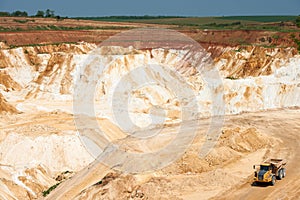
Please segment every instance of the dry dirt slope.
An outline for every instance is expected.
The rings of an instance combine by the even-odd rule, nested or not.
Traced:
[[[300,173],[297,169],[299,166],[299,156],[297,153],[299,150],[300,111],[296,109],[244,114],[236,116],[227,116],[226,123],[227,131],[225,131],[216,150],[219,157],[212,152],[206,159],[200,162],[195,162],[196,157],[193,157],[194,162],[188,158],[197,153],[192,150],[182,159],[190,168],[178,170],[182,163],[178,162],[163,170],[152,174],[137,175],[133,176],[129,175],[118,175],[118,173],[108,174],[111,170],[100,164],[95,164],[90,166],[76,175],[70,180],[63,183],[46,198],[49,199],[70,199],[76,196],[76,199],[126,199],[130,198],[153,199],[210,199],[261,199],[297,199],[299,195],[299,182],[298,178]],[[252,165],[259,162],[268,157],[283,157],[288,160],[287,171],[287,177],[281,181],[278,181],[274,187],[270,186],[266,187],[255,187],[251,185],[252,181]],[[251,128],[242,132],[240,139],[238,135],[240,128],[232,128],[238,126]],[[84,188],[97,182],[103,178],[103,184],[92,186],[82,192]],[[201,173],[193,172],[193,167],[197,168],[202,165]],[[236,159],[230,160],[226,155],[226,151],[231,151],[230,156]],[[264,134],[253,135],[251,131],[259,132]],[[205,169],[205,162],[209,163],[208,169]],[[227,160],[222,161],[222,157],[227,158]],[[197,141],[193,146],[199,145]]]
[[[296,199],[299,192],[298,178],[299,174],[298,168],[299,136],[299,110],[283,110],[255,113],[251,113],[226,117],[224,132],[216,149],[209,156],[202,160],[197,158],[203,135],[202,129],[190,150],[179,160],[167,168],[154,173],[138,175],[121,175],[117,173],[109,174],[110,169],[95,170],[103,175],[98,177],[92,173],[93,179],[86,181],[78,174],[78,182],[83,181],[87,185],[91,185],[105,177],[102,184],[90,187],[80,194],[83,187],[68,194],[80,199],[125,199],[129,197],[143,196],[149,199],[168,199],[172,198],[195,199],[221,198],[230,199],[234,197],[242,199],[256,199],[262,196],[269,200],[276,196],[282,199]],[[63,132],[63,129],[72,130],[72,117],[62,113],[41,113],[39,114],[22,114],[16,118],[6,114],[6,120],[1,119],[1,125],[6,134],[11,132],[26,131],[18,136],[25,138],[29,136],[36,138],[44,137],[49,140],[56,135],[53,131]],[[287,177],[272,187],[251,187],[251,181],[253,172],[252,164],[261,162],[265,158],[270,156],[279,157],[284,157],[288,160],[287,171]],[[53,173],[40,167],[32,170],[27,170],[27,175],[19,176],[19,180],[21,180],[41,197],[41,193],[56,182],[57,173]],[[3,174],[2,179],[13,194],[20,199],[26,198],[26,190],[12,182],[6,182],[10,176]],[[61,195],[70,190],[62,184],[62,190],[50,192],[49,200],[54,195]],[[65,164],[58,160],[52,159],[54,164],[63,169]],[[201,124],[204,130],[209,122],[204,119]],[[19,151],[27,146],[18,145]],[[29,125],[32,130],[25,130]],[[70,167],[70,160],[65,160]],[[41,130],[42,126],[48,129]],[[42,171],[43,178],[39,175]],[[1,168],[7,170],[6,166]],[[62,138],[66,136],[60,134]]]

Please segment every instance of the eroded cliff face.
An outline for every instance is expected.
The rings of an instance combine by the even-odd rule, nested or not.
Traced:
[[[1,154],[0,158],[0,173],[4,178],[0,183],[0,197],[11,199],[18,198],[37,198],[42,191],[54,184],[59,172],[80,170],[93,160],[90,154],[85,150],[76,134],[72,118],[72,102],[74,98],[74,88],[80,81],[86,83],[93,82],[95,88],[86,88],[85,92],[95,94],[95,110],[97,117],[108,118],[103,126],[111,134],[113,139],[123,138],[122,132],[115,124],[113,113],[113,106],[124,104],[123,98],[126,91],[118,91],[118,85],[128,83],[133,90],[127,92],[130,96],[128,106],[130,118],[137,127],[143,128],[152,123],[174,124],[181,121],[183,103],[171,89],[175,87],[180,88],[182,83],[189,87],[195,96],[198,104],[198,109],[190,108],[197,117],[205,117],[222,113],[222,108],[214,107],[213,100],[221,94],[225,104],[225,114],[236,114],[248,111],[252,112],[271,109],[300,106],[300,56],[296,54],[294,49],[251,47],[209,47],[207,51],[213,56],[213,65],[198,68],[193,62],[182,65],[181,61],[186,52],[177,50],[152,49],[138,50],[132,48],[110,47],[103,47],[97,50],[101,54],[93,57],[89,53],[97,48],[95,44],[83,43],[52,46],[21,47],[13,49],[0,49],[0,109],[1,115],[0,125],[5,124],[4,120],[18,121],[18,115],[10,115],[22,112],[30,114],[35,113],[36,118],[46,117],[41,112],[47,111],[47,118],[55,121],[59,114],[61,122],[54,130],[51,125],[41,122],[39,127],[34,126],[6,127],[0,139]],[[165,76],[165,72],[152,73],[149,64],[169,67],[171,73]],[[204,76],[217,68],[219,76],[209,79]],[[206,81],[214,82],[214,78],[220,78],[221,82],[211,87]],[[141,67],[143,76],[139,77],[133,72]],[[105,66],[103,72],[98,71],[97,64]],[[128,126],[125,131],[135,131],[136,127]],[[195,97],[186,96],[186,102]],[[178,77],[183,78],[178,82],[174,82]],[[150,113],[157,118],[149,118]],[[28,152],[28,156],[22,156],[24,152]],[[162,108],[164,112],[159,110],[152,108]],[[153,84],[151,80],[158,80]],[[19,169],[13,168],[20,165]],[[171,72],[176,70],[177,74]],[[178,85],[167,85],[174,83]],[[96,59],[95,63],[91,62]]]
[[[226,114],[234,114],[246,111],[257,111],[267,109],[295,106],[299,106],[299,58],[294,49],[252,47],[209,47],[207,51],[214,55],[214,67],[218,69],[224,88],[224,99],[226,103]],[[86,76],[86,72],[82,72],[82,67],[92,57],[86,53],[96,48],[94,44],[83,43],[78,45],[68,44],[53,46],[26,47],[0,51],[1,58],[0,60],[1,92],[7,100],[18,107],[18,102],[29,101],[34,99],[73,100],[74,86],[80,77]],[[173,68],[179,75],[183,77],[197,95],[203,116],[209,115],[209,107],[204,109],[203,104],[210,104],[212,100],[206,88],[204,68],[199,69],[191,64],[179,66],[184,52],[173,50],[154,49],[150,50],[142,50],[126,49],[119,47],[110,48],[102,47],[100,51],[102,55],[98,64],[105,65],[104,70],[97,78],[96,100],[100,100],[104,96],[112,96],[115,88],[120,81],[122,77],[136,69],[147,64],[160,65]],[[172,106],[176,106],[176,102],[169,91],[158,86],[146,86],[133,92],[133,102],[139,101],[137,107],[142,106],[144,111],[155,105],[166,105],[174,99]],[[133,80],[132,84],[137,84],[138,81]],[[127,77],[128,80],[135,77]],[[160,77],[152,77],[158,79]]]

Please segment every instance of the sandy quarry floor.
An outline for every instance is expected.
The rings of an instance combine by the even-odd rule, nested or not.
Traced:
[[[282,181],[277,181],[275,187],[251,186],[252,181],[252,176],[229,190],[218,195],[213,199],[299,199],[300,193],[300,182],[299,178],[300,174],[299,170],[300,162],[299,163],[300,157],[299,153],[300,151],[300,127],[299,118],[300,110],[282,110],[280,111],[252,114],[245,114],[240,117],[236,116],[232,119],[235,121],[242,122],[243,124],[250,123],[262,132],[266,133],[271,136],[278,138],[283,142],[280,145],[270,149],[270,156],[276,157],[282,157],[288,159],[287,169],[289,172],[288,176]]]
[[[288,199],[297,199],[300,193],[299,176],[299,163],[300,137],[299,133],[300,127],[300,112],[298,108],[293,110],[283,110],[255,113],[248,113],[240,115],[226,117],[225,127],[229,130],[234,127],[249,128],[264,134],[257,138],[252,135],[244,134],[244,147],[250,144],[252,151],[247,153],[242,151],[236,159],[230,159],[226,153],[226,146],[234,145],[226,142],[222,136],[220,141],[225,143],[216,145],[216,150],[220,156],[219,161],[212,161],[218,157],[211,156],[207,156],[212,159],[211,167],[201,173],[196,172],[191,169],[185,171],[181,169],[176,171],[174,167],[181,164],[176,163],[164,169],[153,174],[142,175],[138,175],[134,178],[140,179],[144,179],[140,185],[138,193],[142,191],[145,199],[166,199],[170,198],[189,199]],[[93,186],[86,190],[78,197],[78,195],[83,186],[88,186],[94,181],[106,175],[109,170],[104,166],[100,164],[92,164],[89,169],[78,173],[74,178],[61,185],[48,199],[57,198],[67,198],[77,196],[78,199],[85,199],[103,191],[101,187]],[[251,185],[253,172],[252,165],[260,162],[269,157],[273,157],[286,158],[288,162],[287,168],[288,176],[283,180],[277,182],[276,186],[259,187]],[[188,158],[196,153],[197,146],[201,140],[202,131],[201,130],[192,147],[193,150],[188,152],[183,159],[193,167],[197,168],[201,163],[194,163]],[[117,186],[112,183],[111,186],[117,189],[124,190],[121,185]],[[124,177],[114,179],[118,182],[124,183]],[[260,149],[258,146],[263,144],[267,141],[268,145]],[[204,128],[208,123],[205,119],[201,124]],[[125,193],[118,196],[122,199],[126,199]],[[76,189],[76,183],[80,183],[80,190]],[[257,140],[257,149],[255,152],[255,141],[250,140]],[[223,162],[219,162],[223,157],[228,159]],[[104,195],[102,199],[109,199],[109,197]],[[235,138],[229,134],[229,138]],[[234,144],[238,143],[236,139]],[[232,157],[236,157],[233,153]],[[94,175],[86,175],[86,173]],[[89,177],[85,179],[82,177]]]
[[[289,175],[282,181],[277,181],[276,186],[273,187],[269,186],[265,187],[255,186],[251,186],[252,182],[252,173],[251,175],[229,190],[221,192],[222,193],[218,195],[213,199],[298,199],[300,195],[299,168],[300,164],[299,162],[300,158],[299,154],[300,150],[300,133],[299,135],[300,127],[299,119],[300,115],[300,110],[282,110],[278,111],[272,111],[272,112],[244,114],[240,116],[229,117],[231,122],[241,124],[241,126],[247,126],[247,124],[256,127],[261,132],[265,133],[273,137],[278,138],[282,141],[279,145],[269,149],[265,157],[280,157],[288,159],[287,170],[289,171]],[[249,161],[247,166],[241,170],[251,167],[251,163]]]
[[[300,170],[299,156],[300,148],[300,109],[284,109],[275,111],[248,113],[226,117],[222,135],[215,149],[204,159],[197,158],[199,148],[203,142],[205,131],[209,124],[209,120],[200,120],[201,127],[193,144],[182,158],[162,170],[145,174],[122,174],[112,170],[100,163],[94,162],[79,172],[71,179],[66,180],[55,190],[51,192],[47,199],[68,199],[73,198],[82,199],[189,199],[297,199],[300,194]],[[34,137],[44,135],[60,134],[66,130],[75,130],[72,115],[60,112],[41,112],[39,113],[25,113],[17,115],[2,115],[0,119],[1,132],[6,133],[1,136],[1,140],[11,133],[25,130],[19,134]],[[253,164],[257,164],[269,157],[287,158],[287,177],[277,182],[275,186],[252,186]],[[102,179],[108,181],[103,185],[92,185]],[[166,127],[165,132],[171,131],[173,127]],[[106,126],[112,128],[113,125],[105,122]],[[133,141],[128,140],[128,145]],[[117,129],[111,129],[117,133]],[[23,152],[15,152],[21,154]]]

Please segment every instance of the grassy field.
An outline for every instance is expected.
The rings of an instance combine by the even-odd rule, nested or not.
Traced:
[[[93,30],[97,29],[102,30],[117,29],[121,30],[126,29],[130,29],[130,27],[126,27],[122,22],[127,22],[134,26],[143,24],[162,25],[172,26],[172,28],[181,30],[188,29],[201,29],[224,30],[264,30],[269,31],[292,32],[300,31],[300,16],[235,16],[213,17],[193,17],[171,16],[145,16],[120,16],[98,17],[85,17],[66,19],[62,18],[58,19],[54,18],[37,18],[23,17],[7,18],[3,17],[0,21],[0,32],[20,31],[45,30]],[[111,26],[108,22],[120,22],[120,24]],[[294,25],[299,24],[299,29]]]
[[[229,16],[227,17],[222,17],[219,19],[232,20],[250,21],[257,22],[280,22],[295,21],[297,17],[298,16]]]
[[[99,43],[113,35],[129,29],[148,27],[157,27],[168,28],[182,32],[202,44],[208,44],[212,43],[226,45],[259,45],[267,47],[281,46],[279,47],[294,46],[300,48],[300,28],[295,25],[300,22],[300,16],[255,16],[213,17],[192,17],[170,16],[112,16],[110,17],[76,18],[45,18],[23,17],[0,17],[0,40],[8,46],[12,47],[36,44],[53,44],[65,42],[69,42],[74,43],[80,41]],[[7,32],[14,32],[14,34],[7,34]]]
[[[261,22],[280,22],[295,21],[297,17],[298,16],[235,16],[213,17],[192,17],[170,16],[110,16],[108,17],[89,17],[75,18],[78,19],[84,19],[102,21],[126,22],[128,22],[149,23],[162,24],[175,24],[173,25],[189,24],[200,25],[208,23],[223,23],[225,22],[230,23],[238,21],[242,21],[246,23]]]
[[[295,31],[291,26],[296,23],[297,16],[235,16],[213,17],[189,17],[167,16],[113,16],[109,17],[100,17],[80,18],[78,19],[83,19],[100,21],[123,22],[143,23],[152,24],[157,24],[176,25],[180,27],[187,27],[205,29],[217,29],[250,30],[259,30],[282,31]]]

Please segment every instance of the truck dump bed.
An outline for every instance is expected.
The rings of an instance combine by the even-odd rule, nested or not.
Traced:
[[[269,163],[273,165],[277,168],[278,168],[286,164],[286,161],[283,159],[269,159],[264,162],[265,163]]]

